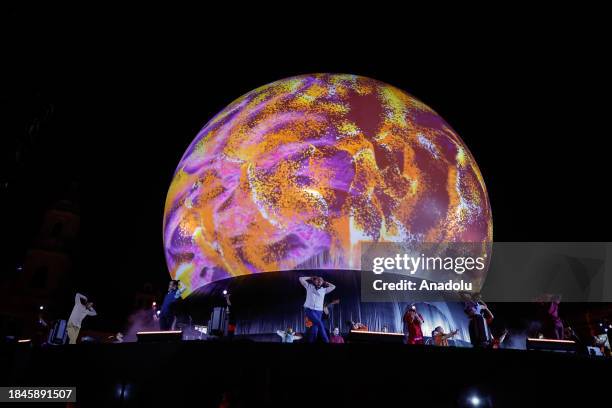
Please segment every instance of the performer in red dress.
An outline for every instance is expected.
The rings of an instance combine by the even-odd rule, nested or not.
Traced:
[[[422,315],[418,313],[415,306],[411,305],[406,312],[403,317],[405,333],[407,331],[406,344],[424,344],[424,339],[421,325],[425,322]]]

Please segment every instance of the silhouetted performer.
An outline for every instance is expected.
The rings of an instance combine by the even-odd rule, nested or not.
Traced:
[[[69,338],[69,344],[76,344],[76,343],[83,320],[86,316],[96,316],[97,314],[93,307],[94,306],[93,302],[89,302],[85,296],[79,293],[77,293],[75,297],[75,303],[67,324],[67,334]]]
[[[470,301],[466,302],[464,311],[470,320],[469,325],[469,331],[471,344],[475,347],[491,347],[493,338],[490,331],[489,326],[493,320],[493,315],[486,304],[480,300],[478,301]]]
[[[322,319],[329,327],[329,330],[332,331],[334,322],[333,321],[332,316],[333,318],[333,310],[334,306],[340,303],[340,299],[336,299],[328,303],[324,304],[323,308]]]
[[[319,333],[322,339],[325,343],[330,342],[322,320],[322,316],[324,305],[324,299],[325,295],[331,292],[335,289],[334,285],[323,280],[323,278],[316,276],[311,277],[300,277],[299,280],[306,290],[306,299],[304,305],[305,314],[312,323],[312,326],[308,332],[306,338],[308,342],[313,342],[317,340]]]
[[[226,320],[225,331],[225,335],[231,338],[234,336],[236,329],[236,319],[233,310],[232,303],[230,299],[230,293],[224,290],[224,296],[226,303],[225,316]]]
[[[508,334],[508,330],[504,328],[504,331],[497,337],[492,336],[492,339],[491,346],[493,349],[497,349],[501,348],[501,345],[507,336]]]
[[[543,331],[546,338],[552,339],[556,339],[560,340],[564,339],[564,330],[563,323],[559,315],[559,310],[560,298],[557,296],[552,296],[551,301],[545,304],[546,312],[543,324]]]
[[[159,322],[160,330],[165,331],[171,330],[174,321],[175,315],[174,306],[175,302],[179,300],[182,290],[179,290],[179,281],[175,280],[171,280],[169,284],[168,291],[164,298],[161,308],[159,318]]]

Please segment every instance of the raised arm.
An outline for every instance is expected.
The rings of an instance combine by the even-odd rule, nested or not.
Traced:
[[[325,293],[327,294],[333,291],[336,287],[336,286],[329,282],[325,282],[327,283],[326,291]]]
[[[483,317],[486,319],[487,323],[487,324],[491,324],[494,318],[494,316],[488,307],[485,305],[482,310]]]
[[[303,287],[304,286],[306,289],[308,286],[308,280],[312,278],[310,277],[303,276],[299,277],[299,280]]]
[[[444,339],[449,339],[455,336],[458,332],[456,329],[455,331],[453,331],[444,335],[443,336]]]
[[[75,298],[75,304],[81,304],[83,302],[87,302],[87,298],[83,295],[79,293],[76,293]]]
[[[501,335],[498,340],[500,344],[504,341],[508,333],[508,330],[504,330],[504,331]]]
[[[87,315],[90,316],[96,316],[97,314],[97,313],[93,307],[92,308],[88,308],[87,311]]]
[[[182,287],[178,289],[177,289],[174,296],[175,300],[177,300],[181,297],[182,293],[186,290],[186,287]]]

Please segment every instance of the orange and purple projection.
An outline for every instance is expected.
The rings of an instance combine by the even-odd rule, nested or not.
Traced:
[[[313,74],[284,79],[258,88],[237,99],[218,114],[200,131],[180,161],[166,199],[163,228],[165,255],[171,276],[182,281],[190,292],[212,281],[243,274],[298,269],[360,269],[359,243],[364,242],[492,242],[492,216],[483,178],[473,157],[461,139],[437,113],[404,91],[372,79],[353,75]]]

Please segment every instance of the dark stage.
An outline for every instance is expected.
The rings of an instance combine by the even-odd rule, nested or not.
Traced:
[[[20,345],[2,348],[2,383],[16,385],[71,385],[77,387],[79,406],[129,407],[144,406],[182,406],[219,407],[223,398],[231,400],[231,406],[314,406],[356,406],[427,406],[431,407],[474,406],[470,400],[476,396],[481,407],[492,406],[501,407],[571,405],[568,395],[581,400],[579,406],[586,406],[592,400],[601,401],[609,384],[611,364],[609,360],[554,352],[530,352],[510,350],[484,350],[419,346],[411,347],[400,344],[347,344],[343,345],[254,343],[245,341],[227,342],[210,342],[103,344],[84,344],[43,349]]]

